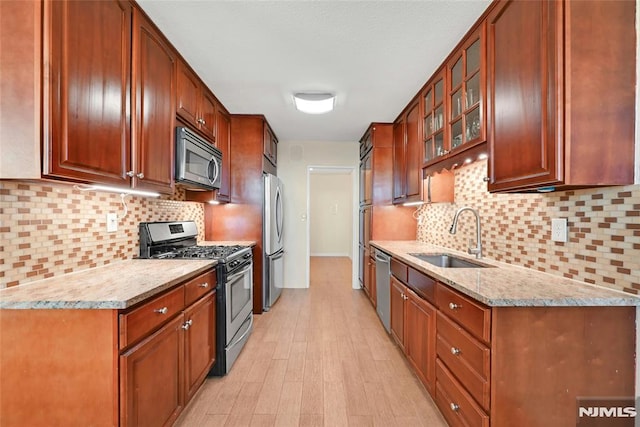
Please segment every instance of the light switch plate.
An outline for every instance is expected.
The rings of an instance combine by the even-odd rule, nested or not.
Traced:
[[[568,240],[568,223],[567,218],[552,218],[551,223],[551,237],[552,241],[566,243]]]
[[[115,213],[107,213],[106,218],[107,228],[107,232],[116,232],[118,229],[117,214]]]

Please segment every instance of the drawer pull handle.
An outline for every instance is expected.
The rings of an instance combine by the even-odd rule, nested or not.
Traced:
[[[454,403],[450,403],[450,407],[452,411],[457,412],[458,412],[460,408],[459,405],[458,405]]]
[[[462,352],[461,351],[459,348],[452,347],[451,350],[451,352],[452,354],[457,356],[458,355]]]
[[[168,312],[168,308],[166,307],[162,307],[164,308],[156,309],[154,311],[155,313],[164,314],[166,314]]]
[[[209,286],[207,282],[203,283],[198,286],[201,288],[207,288]]]
[[[457,310],[455,309],[461,308],[461,305],[453,303],[454,302],[450,302],[449,304],[449,308],[452,310]]]
[[[186,321],[184,325],[183,324],[182,329],[187,330],[190,328],[193,322],[193,320],[189,319],[191,320]]]

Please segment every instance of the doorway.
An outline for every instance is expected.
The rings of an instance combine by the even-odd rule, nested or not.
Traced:
[[[358,177],[355,167],[308,166],[307,171],[307,242],[306,282],[308,288],[311,282],[310,278],[312,257],[319,262],[313,263],[314,269],[327,264],[331,257],[338,257],[341,265],[346,262],[350,262],[351,287],[355,289],[359,288],[357,270],[357,248],[358,212],[357,205]]]

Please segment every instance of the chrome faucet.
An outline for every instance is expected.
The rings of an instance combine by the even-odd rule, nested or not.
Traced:
[[[452,224],[449,231],[452,235],[456,233],[458,220],[461,213],[467,210],[472,212],[476,218],[476,247],[472,247],[472,240],[470,240],[470,246],[468,249],[468,254],[475,254],[476,258],[480,259],[482,256],[481,229],[479,213],[474,209],[470,207],[463,207],[458,209],[454,216]]]

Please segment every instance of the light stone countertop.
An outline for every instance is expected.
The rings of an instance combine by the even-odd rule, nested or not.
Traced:
[[[62,275],[0,290],[0,309],[125,309],[193,277],[215,266],[218,262],[214,260],[176,260],[132,259],[90,269]]]
[[[476,262],[474,257],[465,253],[415,241],[370,241],[370,244],[410,266],[489,306],[640,306],[640,298],[627,293],[549,274],[484,258],[479,261],[496,268],[440,268],[408,254],[412,253],[424,253],[437,254],[448,253]]]
[[[257,242],[255,241],[202,241],[197,243],[199,244],[197,245],[204,246],[212,246],[216,245],[225,246],[245,246],[252,247],[256,246]]]

